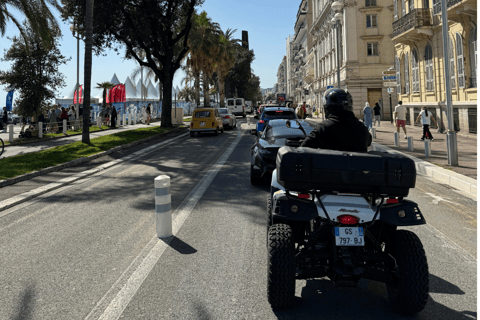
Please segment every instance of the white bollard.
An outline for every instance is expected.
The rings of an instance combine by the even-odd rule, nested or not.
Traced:
[[[429,140],[425,140],[425,157],[430,157],[431,155],[431,141]]]
[[[400,133],[396,132],[394,134],[394,142],[395,146],[399,146],[399,134]]]
[[[9,142],[12,143],[14,138],[14,126],[15,125],[12,124],[8,125],[9,131]]]
[[[161,175],[156,177],[154,182],[155,188],[155,204],[156,226],[157,238],[163,238],[173,236],[172,227],[171,200],[170,187],[170,177],[166,175]]]
[[[407,139],[408,143],[408,147],[407,150],[410,151],[414,151],[413,137],[408,137]]]
[[[38,133],[38,137],[41,138],[43,137],[43,122],[39,122],[38,125],[39,132]]]
[[[127,113],[123,114],[123,126],[126,126],[126,114]]]
[[[376,136],[376,129],[375,128],[371,128],[371,132],[372,138],[374,138],[375,140]]]
[[[67,120],[65,119],[63,119],[63,134],[66,135],[67,127]]]
[[[248,118],[247,116],[247,124],[250,125],[250,121],[251,121],[249,116]]]
[[[133,125],[136,125],[137,118],[137,114],[135,113],[133,113]]]

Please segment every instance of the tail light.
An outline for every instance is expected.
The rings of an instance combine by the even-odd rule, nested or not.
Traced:
[[[308,199],[310,198],[310,194],[298,194],[298,198],[301,199]]]
[[[260,124],[264,124],[266,122],[264,120],[260,120],[259,122]]]
[[[359,220],[360,219],[356,217],[351,215],[342,215],[338,217],[338,221],[342,224],[349,225],[353,225],[358,224]]]
[[[223,118],[229,119],[230,117],[228,115]]]
[[[387,204],[399,203],[399,200],[396,198],[391,198],[386,200]]]
[[[191,128],[193,128],[193,122],[191,122],[190,127]]]
[[[215,122],[212,122],[212,127],[215,127]]]

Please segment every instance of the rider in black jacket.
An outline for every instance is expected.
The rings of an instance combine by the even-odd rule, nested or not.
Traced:
[[[316,126],[310,134],[302,143],[300,147],[305,147],[345,151],[362,152],[366,152],[372,141],[372,137],[365,125],[357,119],[352,111],[353,100],[351,94],[341,89],[329,89],[324,96],[323,101],[326,119]]]

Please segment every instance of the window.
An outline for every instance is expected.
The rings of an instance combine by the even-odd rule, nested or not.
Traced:
[[[423,0],[423,8],[429,8],[429,0]]]
[[[405,94],[409,94],[410,93],[409,78],[409,65],[408,54],[405,54],[404,63],[404,70],[405,88]]]
[[[377,26],[377,15],[366,15],[367,23],[367,28],[376,28]]]
[[[433,14],[437,14],[441,12],[441,0],[433,0]]]
[[[367,43],[367,55],[370,56],[377,56],[379,55],[378,48],[378,43]]]
[[[210,111],[199,111],[195,112],[195,118],[209,118],[210,116]]]
[[[398,20],[398,1],[396,0],[394,0],[394,21]]]
[[[432,47],[428,43],[425,49],[425,63],[426,83],[426,90],[429,91],[434,91],[434,87],[433,62],[433,58]]]
[[[413,12],[414,8],[414,1],[412,0],[408,0],[409,4],[409,13],[412,12]]]
[[[401,2],[401,11],[402,17],[406,15],[405,1],[404,0],[400,0]]]
[[[459,88],[465,88],[464,66],[463,43],[462,38],[460,34],[456,32],[456,44],[457,62],[458,78],[458,82]]]
[[[365,6],[368,7],[373,6],[377,6],[376,1],[377,0],[365,0]]]
[[[417,52],[415,49],[412,53],[411,57],[412,61],[412,92],[414,93],[418,93],[419,91],[419,81],[418,62],[418,57]]]
[[[450,73],[450,85],[452,90],[454,89],[456,85],[455,80],[456,76],[455,75],[455,65],[454,48],[452,39],[449,35],[448,40],[448,51],[449,55]]]
[[[396,77],[397,89],[397,93],[401,94],[401,84],[400,65],[400,61],[398,57],[397,56],[395,57]]]
[[[470,31],[469,38],[469,45],[470,67],[470,87],[477,87],[476,83],[477,67],[477,35],[476,28],[475,28]]]

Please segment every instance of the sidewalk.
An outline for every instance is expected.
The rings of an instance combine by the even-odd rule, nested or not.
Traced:
[[[380,126],[376,126],[376,138],[373,139],[372,147],[376,149],[394,151],[405,154],[413,158],[416,163],[418,173],[428,175],[438,182],[461,190],[475,197],[476,197],[477,163],[477,140],[475,134],[468,137],[457,135],[458,162],[458,166],[448,166],[446,134],[436,132],[436,129],[431,130],[434,140],[431,144],[431,156],[427,158],[425,155],[425,142],[420,140],[423,133],[423,128],[412,126],[406,126],[408,137],[413,137],[414,147],[414,151],[407,151],[408,141],[404,137],[403,129],[400,129],[399,147],[395,146],[394,139],[394,132],[396,132],[396,127],[389,121],[381,121]],[[317,122],[321,122],[322,118],[306,118]]]

